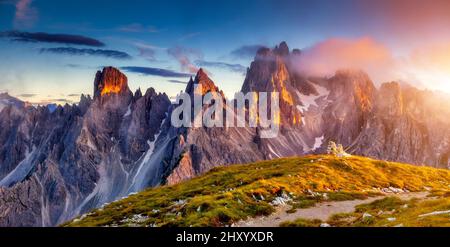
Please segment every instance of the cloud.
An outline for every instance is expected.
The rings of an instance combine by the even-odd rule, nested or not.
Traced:
[[[54,105],[67,104],[73,104],[79,102],[77,101],[73,101],[68,99],[62,98],[47,98],[49,99],[44,99],[34,102],[30,102],[31,104],[36,105],[49,105],[56,104]]]
[[[14,41],[29,42],[59,43],[62,44],[81,45],[99,47],[105,46],[105,44],[98,40],[88,37],[79,35],[63,34],[53,34],[41,32],[33,33],[29,32],[13,31],[5,31],[0,33],[0,38],[8,38]]]
[[[402,67],[403,79],[406,81],[425,86],[431,89],[450,92],[450,59],[449,61],[450,53],[450,41],[445,42],[440,42],[423,45],[412,50],[409,57],[403,59],[399,62]]]
[[[63,103],[72,104],[75,102],[73,101],[68,99],[62,98],[58,98],[54,99],[49,99],[46,101],[54,103],[53,102],[57,103],[55,102]]]
[[[233,72],[245,74],[248,68],[240,64],[232,64],[221,62],[216,62],[200,60],[196,60],[195,63],[197,66],[204,67],[214,67],[224,69]]]
[[[139,56],[142,57],[147,60],[152,62],[156,61],[155,55],[157,47],[141,43],[134,43],[139,52]]]
[[[183,78],[192,76],[192,74],[184,73],[182,73],[170,70],[158,68],[149,67],[129,66],[124,66],[124,67],[119,68],[125,71],[137,73],[144,75],[151,75],[165,77],[170,77]]]
[[[77,97],[81,96],[81,94],[75,93],[71,94],[66,95],[69,97]]]
[[[387,36],[392,40],[396,40],[401,46],[407,46],[412,43],[417,44],[424,41],[437,40],[442,40],[442,37],[448,37],[448,28],[450,24],[450,17],[449,13],[450,5],[450,1],[446,0],[435,0],[431,1],[415,0],[397,0],[393,1],[354,1],[355,13],[364,13],[365,19],[378,24],[383,36]]]
[[[332,38],[315,44],[302,50],[301,55],[293,57],[291,63],[298,72],[312,76],[333,76],[338,69],[360,69],[368,73],[372,80],[377,84],[389,81],[398,81],[413,85],[420,88],[450,92],[450,52],[450,41],[446,42],[432,43],[418,46],[402,57],[394,56],[386,46],[368,37],[354,39]]]
[[[99,66],[95,66],[80,64],[69,63],[67,64],[62,64],[61,66],[72,69],[82,69],[95,70],[102,69],[104,66],[103,67]]]
[[[38,13],[37,9],[31,6],[33,0],[18,0],[15,6],[16,8],[14,19],[14,27],[17,28],[28,28],[33,26],[38,17]]]
[[[160,31],[155,27],[153,26],[145,26],[139,23],[132,23],[130,24],[121,26],[117,28],[117,30],[123,32],[142,33],[156,33]]]
[[[63,66],[70,68],[82,68],[83,66],[84,65],[74,64],[66,64]]]
[[[235,58],[242,59],[250,59],[255,57],[256,53],[259,49],[265,47],[262,45],[244,45],[230,52],[230,55]]]
[[[170,79],[172,80],[168,80],[168,82],[179,84],[188,84],[188,82],[186,81],[176,80]]]
[[[425,69],[435,69],[441,71],[450,71],[450,42],[443,42],[439,43],[429,44],[413,50],[410,57],[411,61],[415,66],[424,68]]]
[[[78,64],[74,64],[70,63],[68,64],[64,64],[63,66],[68,68],[79,69],[83,69],[92,68],[92,67],[84,65]]]
[[[130,59],[132,58],[128,53],[120,51],[114,50],[92,49],[83,49],[68,47],[58,47],[54,48],[41,48],[40,51],[42,53],[66,54],[69,55],[82,55],[97,56],[124,60],[125,59]]]
[[[25,94],[21,94],[17,95],[18,97],[29,98],[35,97],[37,94],[29,94],[23,93]]]
[[[191,32],[193,33],[188,33],[184,35],[179,38],[179,41],[183,41],[187,39],[189,39],[200,35],[202,33],[200,32]]]
[[[196,65],[191,62],[191,59],[201,59],[203,58],[203,54],[199,51],[192,49],[179,46],[178,46],[167,49],[167,53],[176,59],[179,63],[182,71],[186,71],[192,73],[196,73],[199,69]]]
[[[391,71],[396,67],[396,62],[392,56],[391,52],[383,44],[379,43],[372,39],[367,37],[356,39],[333,38],[317,43],[310,47],[303,49],[300,56],[293,56],[292,63],[299,72],[309,75],[316,76],[330,76],[340,69],[361,69],[365,71],[376,81],[393,80]]]

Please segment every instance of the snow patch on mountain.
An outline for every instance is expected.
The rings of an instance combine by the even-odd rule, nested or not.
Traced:
[[[16,168],[0,181],[0,187],[3,186],[8,187],[15,183],[22,181],[30,172],[32,169],[34,165],[33,160],[36,155],[36,149],[34,146],[30,153],[27,149],[27,154],[26,152],[25,157],[16,167]]]
[[[124,118],[130,116],[131,114],[131,105],[132,104],[128,105],[127,111],[123,116]]]
[[[315,138],[315,142],[311,150],[312,151],[313,151],[321,147],[323,143],[324,137],[324,135],[323,135],[319,137],[317,137]]]
[[[307,111],[308,111],[311,106],[319,107],[316,101],[322,98],[327,99],[328,95],[329,95],[330,91],[324,87],[319,85],[316,85],[314,86],[318,93],[317,95],[312,94],[308,95],[302,93],[298,90],[295,90],[295,91],[297,95],[300,99],[303,105],[297,105],[297,109],[303,113]]]
[[[159,160],[163,154],[162,148],[155,153],[155,145],[158,139],[161,134],[161,130],[166,120],[163,120],[159,128],[160,131],[154,135],[154,140],[152,141],[147,140],[147,144],[149,145],[149,148],[140,162],[138,168],[134,174],[133,178],[127,192],[129,194],[136,192],[141,189],[144,185],[144,181],[147,177],[145,176],[149,170],[153,165],[157,163],[157,160]],[[164,148],[168,142],[165,142],[163,146]],[[167,113],[166,116],[167,118]]]

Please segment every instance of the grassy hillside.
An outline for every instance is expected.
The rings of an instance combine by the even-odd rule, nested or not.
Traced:
[[[276,204],[283,203],[293,204],[293,208],[309,207],[320,201],[329,200],[348,200],[380,194],[380,189],[391,188],[399,188],[408,191],[422,191],[426,190],[441,191],[450,191],[450,170],[444,170],[376,160],[363,157],[354,156],[346,158],[338,158],[327,155],[316,155],[303,157],[285,158],[248,164],[216,168],[202,176],[180,184],[149,189],[91,212],[63,225],[66,226],[224,226],[248,217],[271,214]]]
[[[367,204],[357,206],[355,212],[350,214],[335,215],[331,217],[330,222],[336,226],[394,226],[417,227],[450,227],[450,192],[444,193],[434,193],[429,195],[429,198],[423,199],[402,200],[396,197],[389,197]]]
[[[386,197],[367,204],[358,205],[353,213],[343,213],[332,215],[327,221],[304,219],[300,218],[294,221],[283,222],[280,226],[287,227],[316,227],[325,223],[336,227],[393,227],[397,226],[410,227],[450,227],[450,191],[437,193],[430,193],[429,197],[422,199],[416,198],[409,200],[401,200],[400,198],[393,196]]]

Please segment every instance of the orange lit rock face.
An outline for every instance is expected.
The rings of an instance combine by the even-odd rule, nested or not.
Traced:
[[[204,95],[209,92],[218,92],[218,88],[217,87],[208,76],[203,69],[199,69],[197,73],[193,84],[192,82],[190,86],[189,84],[186,92],[190,93],[193,92],[197,94]],[[201,92],[194,92],[194,84],[198,84],[202,86],[201,88]]]
[[[246,79],[242,88],[242,92],[279,92],[279,103],[280,113],[274,121],[277,124],[284,126],[292,125],[301,126],[302,124],[302,113],[296,108],[300,103],[295,94],[295,88],[293,82],[295,79],[290,76],[292,76],[288,69],[290,51],[286,43],[282,42],[281,44],[273,49],[265,48],[258,50],[255,60],[251,65],[247,73]]]
[[[295,103],[293,103],[293,98],[289,91],[286,88],[285,82],[289,81],[289,74],[285,65],[283,62],[278,62],[278,68],[272,80],[279,82],[273,87],[279,87],[278,89],[281,93],[281,99],[289,105],[291,106]]]
[[[102,89],[101,93],[101,97],[102,96],[106,94],[112,94],[116,93],[114,94],[120,93],[121,89],[121,86],[119,85],[104,85],[106,86]]]
[[[101,72],[99,71],[97,72],[94,84],[94,97],[98,97],[106,95],[115,94],[119,94],[128,91],[127,77],[117,69],[112,67],[105,67]]]

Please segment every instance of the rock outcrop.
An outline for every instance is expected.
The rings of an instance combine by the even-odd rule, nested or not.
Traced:
[[[152,152],[154,143],[170,104],[169,98],[164,94],[157,93],[151,88],[143,95],[137,92],[134,96],[128,88],[126,76],[116,69],[109,67],[97,72],[94,84],[94,99],[83,95],[78,105],[59,106],[52,111],[45,107],[26,107],[6,106],[0,113],[0,138],[3,144],[0,148],[0,209],[2,213],[0,220],[0,226],[53,226],[96,207],[126,195],[132,190],[140,169],[144,166],[146,153]]]
[[[104,95],[113,94],[122,94],[131,92],[129,91],[127,77],[117,69],[113,67],[106,67],[100,72],[99,70],[96,74],[94,82],[94,98],[96,98]]]
[[[79,104],[48,107],[28,105],[8,95],[0,94],[0,226],[53,226],[94,208],[150,186],[178,183],[206,172],[214,167],[291,156],[326,152],[328,142],[342,143],[342,152],[401,162],[444,168],[450,168],[450,104],[447,97],[394,82],[384,83],[377,89],[366,73],[358,70],[339,70],[330,78],[308,77],[297,72],[292,57],[303,55],[298,49],[291,51],[285,42],[272,49],[260,48],[249,68],[241,91],[245,94],[251,92],[278,92],[280,96],[279,132],[275,138],[261,138],[262,127],[237,127],[233,126],[215,127],[182,126],[177,128],[171,124],[171,115],[178,105],[170,102],[166,94],[157,93],[153,88],[147,89],[144,94],[139,89],[133,94],[128,87],[127,77],[115,68],[107,67],[95,75],[93,97],[82,95]],[[199,70],[195,78],[191,78],[185,90],[191,99],[195,96],[204,97],[208,91],[223,96],[222,92],[203,70]],[[237,112],[232,103],[223,100],[221,110],[235,120]],[[202,85],[202,92],[195,90],[195,85]],[[201,111],[207,110],[208,105],[203,105]]]

